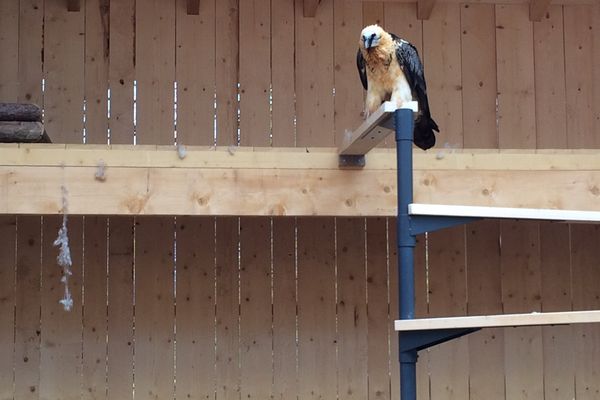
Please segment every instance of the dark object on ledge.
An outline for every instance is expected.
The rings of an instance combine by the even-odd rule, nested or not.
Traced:
[[[40,107],[34,104],[14,103],[0,103],[0,121],[12,121],[35,122],[42,122],[42,111]]]

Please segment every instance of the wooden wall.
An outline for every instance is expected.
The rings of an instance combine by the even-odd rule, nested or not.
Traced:
[[[54,142],[284,146],[334,146],[361,120],[362,92],[353,61],[361,26],[375,21],[416,44],[424,60],[433,114],[441,128],[436,151],[442,156],[454,148],[600,148],[600,5],[551,6],[542,22],[530,23],[527,5],[437,3],[429,20],[416,20],[416,4],[323,0],[315,18],[303,18],[301,0],[200,0],[200,16],[186,15],[184,0],[82,0],[82,12],[68,12],[63,0],[2,0],[0,10],[0,101],[30,101],[43,105],[46,126]],[[391,323],[398,311],[394,221],[390,219],[270,218],[69,217],[75,310],[65,313],[58,304],[62,291],[53,243],[61,220],[55,217],[0,216],[0,399],[132,399],[224,399],[383,399],[398,398],[397,342]],[[599,226],[489,221],[422,236],[417,249],[417,314],[433,316],[600,308],[600,230]],[[598,399],[600,395],[600,326],[489,329],[422,353],[419,364],[419,399]]]

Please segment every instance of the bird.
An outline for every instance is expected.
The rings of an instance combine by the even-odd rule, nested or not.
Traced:
[[[389,100],[395,103],[398,107],[402,107],[404,103],[416,100],[419,107],[414,126],[414,142],[419,148],[426,150],[434,146],[436,139],[433,131],[439,132],[439,127],[431,116],[428,102],[426,84],[422,62],[414,45],[392,33],[387,32],[378,25],[368,25],[361,32],[356,60],[360,79],[363,87],[367,91],[365,103],[365,119],[374,112],[384,101]]]

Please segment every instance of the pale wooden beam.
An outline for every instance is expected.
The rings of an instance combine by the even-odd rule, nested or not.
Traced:
[[[544,16],[548,10],[549,5],[551,0],[530,0],[529,7],[529,15],[531,21],[540,21]]]
[[[434,6],[436,0],[417,0],[417,18],[421,20],[425,20],[429,19]]]
[[[190,15],[199,15],[200,11],[200,0],[187,0],[187,14]]]
[[[590,311],[573,311],[559,312],[511,314],[456,317],[429,318],[405,320],[395,320],[395,330],[400,331],[407,331],[439,329],[470,328],[483,328],[506,327],[553,325],[558,325],[582,323],[595,323],[600,322],[600,310],[594,310]]]
[[[318,6],[320,2],[320,0],[304,0],[303,5],[303,16],[306,17],[315,17]]]
[[[81,9],[81,0],[67,0],[67,11],[72,12],[79,12]]]

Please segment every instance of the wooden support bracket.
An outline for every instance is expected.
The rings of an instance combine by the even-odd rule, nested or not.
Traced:
[[[200,11],[200,0],[187,0],[187,14],[190,15],[199,15]]]
[[[72,12],[79,12],[81,9],[81,0],[67,0],[67,11]]]
[[[529,9],[529,13],[530,21],[541,21],[541,20],[547,11],[550,4],[550,0],[530,0]]]
[[[306,17],[311,17],[311,18],[316,16],[316,13],[320,0],[304,0],[303,5],[303,16]]]
[[[417,3],[417,18],[420,20],[425,20],[429,19],[432,11],[435,4],[435,0],[418,0]]]

